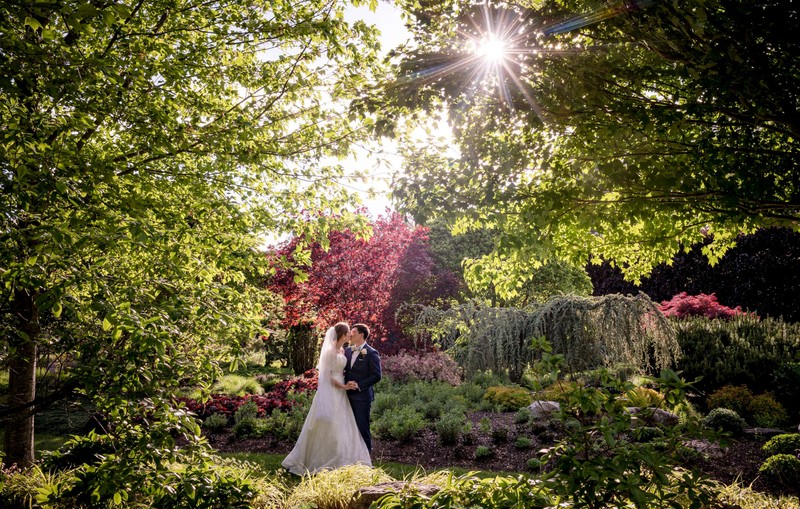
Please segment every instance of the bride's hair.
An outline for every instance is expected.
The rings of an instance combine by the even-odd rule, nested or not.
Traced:
[[[338,322],[340,323],[335,324],[334,328],[336,332],[337,336],[337,341],[339,339],[350,331],[350,328],[348,324],[343,322]]]

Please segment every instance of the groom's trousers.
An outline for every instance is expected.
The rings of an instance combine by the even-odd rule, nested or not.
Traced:
[[[357,426],[369,451],[371,452],[370,414],[371,410],[371,401],[357,401],[351,400],[350,402],[353,411]]]

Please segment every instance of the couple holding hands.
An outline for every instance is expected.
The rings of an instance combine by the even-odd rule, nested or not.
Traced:
[[[379,353],[366,343],[370,333],[369,328],[363,324],[355,324],[352,328],[341,322],[328,329],[322,344],[318,365],[318,388],[298,439],[293,449],[281,464],[292,473],[300,475],[357,463],[371,465],[370,409],[374,396],[373,385],[382,379]]]

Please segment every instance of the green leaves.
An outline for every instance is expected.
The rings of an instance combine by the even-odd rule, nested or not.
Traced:
[[[783,37],[794,12],[782,1],[763,5],[706,3],[698,4],[651,3],[646,8],[579,27],[570,24],[594,7],[582,1],[568,5],[558,0],[527,3],[528,10],[498,5],[494,14],[462,1],[445,13],[431,7],[408,7],[409,14],[417,18],[414,48],[402,53],[396,79],[386,87],[382,104],[409,161],[392,189],[402,208],[422,221],[439,216],[473,229],[492,227],[505,233],[495,256],[516,281],[547,259],[559,259],[581,267],[593,255],[617,261],[630,280],[636,280],[686,246],[713,234],[713,243],[706,253],[712,264],[730,248],[738,234],[760,225],[784,225],[795,228],[800,197],[800,168],[797,161],[797,120],[787,113],[796,109],[789,91],[798,86],[798,49]],[[517,18],[510,53],[500,73],[486,66],[470,52],[483,26],[501,26],[507,18]],[[439,147],[414,136],[416,126],[431,122],[445,110],[458,149],[445,156]],[[505,290],[511,296],[520,290],[509,285]]]
[[[379,70],[374,30],[342,22],[343,5],[318,0],[271,3],[226,0],[212,4],[156,0],[140,4],[67,2],[1,5],[0,30],[4,57],[0,65],[0,189],[0,274],[3,348],[7,339],[22,337],[47,346],[48,353],[77,360],[69,375],[95,404],[111,415],[134,395],[166,401],[181,384],[200,385],[215,375],[218,363],[236,356],[239,347],[259,332],[268,297],[255,273],[265,268],[261,239],[292,231],[302,211],[351,208],[355,201],[337,182],[347,171],[335,161],[351,154],[351,142],[365,137],[362,115],[343,115],[347,101],[361,93]],[[30,296],[40,322],[25,333],[11,317],[10,299],[16,294]],[[309,240],[347,220],[308,229]],[[107,501],[119,504],[117,493],[100,490]]]

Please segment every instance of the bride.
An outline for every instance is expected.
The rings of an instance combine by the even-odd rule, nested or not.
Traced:
[[[296,444],[293,449],[281,464],[291,472],[298,475],[309,473],[314,474],[321,470],[359,463],[371,466],[370,455],[359,431],[346,392],[348,387],[344,382],[343,372],[346,361],[342,347],[348,340],[349,326],[344,323],[338,323],[327,330],[322,346],[318,366],[318,388]]]

